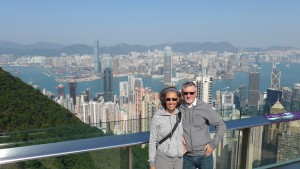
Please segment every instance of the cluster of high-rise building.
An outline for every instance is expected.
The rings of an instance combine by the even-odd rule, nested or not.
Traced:
[[[104,74],[104,93],[98,93],[95,98],[91,96],[89,89],[81,93],[76,95],[76,82],[68,82],[68,95],[64,95],[64,87],[61,83],[57,87],[57,91],[60,98],[57,102],[74,113],[84,122],[93,126],[100,128],[104,131],[112,131],[116,134],[133,133],[135,132],[148,131],[150,126],[150,120],[154,113],[160,108],[160,104],[157,92],[153,92],[150,88],[143,87],[142,79],[132,76],[128,76],[128,81],[120,82],[120,96],[113,95],[112,84],[112,77],[111,70],[107,68]],[[106,75],[106,71],[109,71]]]

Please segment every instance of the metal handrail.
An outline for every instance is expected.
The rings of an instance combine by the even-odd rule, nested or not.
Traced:
[[[19,147],[12,148],[0,149],[0,164],[5,164],[12,163],[29,160],[44,158],[49,157],[53,157],[91,151],[102,150],[107,149],[125,147],[130,147],[136,145],[144,144],[149,142],[149,131],[147,132],[143,132],[130,134],[107,136],[99,137],[67,141],[52,143]],[[257,126],[261,126],[276,123],[278,122],[269,121],[269,120],[263,116],[258,116],[256,117],[226,121],[225,122],[227,126],[227,130],[245,130],[245,132],[251,128]],[[285,122],[297,120],[298,119],[290,119],[285,121]],[[211,128],[209,129],[213,132],[215,132],[215,129]],[[242,151],[248,151],[243,149],[242,149]],[[242,144],[247,144],[246,142]]]

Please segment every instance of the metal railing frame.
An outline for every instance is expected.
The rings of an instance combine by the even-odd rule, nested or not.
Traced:
[[[79,153],[100,150],[125,147],[126,151],[127,168],[132,169],[132,161],[133,157],[132,150],[132,146],[144,144],[147,144],[149,140],[149,131],[144,132],[129,134],[108,136],[91,138],[75,140],[52,143],[35,145],[20,147],[0,149],[0,164],[6,164],[19,162],[23,161],[43,158],[60,156]],[[261,126],[277,123],[281,123],[279,122],[266,120],[268,119],[263,116],[258,116],[256,117],[226,121],[225,122],[227,126],[227,130],[238,130],[242,131],[242,139],[241,152],[249,152],[249,147],[248,147],[250,131],[252,127]],[[240,168],[246,168],[247,164],[246,163],[247,156],[243,155],[239,161],[238,161]],[[215,129],[211,127],[209,131],[215,132]],[[284,122],[293,121],[296,119],[291,119]]]

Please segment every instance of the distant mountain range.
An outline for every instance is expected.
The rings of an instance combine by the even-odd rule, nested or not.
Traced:
[[[186,53],[200,51],[206,52],[209,51],[214,51],[221,52],[225,51],[232,52],[237,52],[238,50],[251,51],[257,51],[257,52],[273,50],[283,50],[298,49],[294,47],[273,46],[267,49],[259,48],[248,48],[242,49],[236,47],[227,41],[214,43],[215,42],[188,42],[174,43],[164,44],[149,46],[138,45],[118,44],[113,46],[107,47],[100,47],[100,54],[110,54],[115,55],[124,54],[128,54],[132,51],[143,52],[156,49],[163,50],[166,46],[170,46],[174,52]],[[12,54],[15,56],[31,56],[35,55],[40,56],[59,56],[63,53],[70,54],[93,54],[93,46],[89,46],[82,44],[76,44],[68,46],[63,45],[55,43],[44,42],[40,42],[28,45],[7,41],[0,41],[0,54]]]

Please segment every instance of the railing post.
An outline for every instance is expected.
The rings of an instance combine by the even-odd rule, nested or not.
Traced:
[[[127,165],[127,169],[132,169],[132,146],[127,146],[126,149],[126,155]]]
[[[249,153],[248,148],[249,141],[250,135],[250,129],[252,128],[245,128],[241,130],[242,132],[242,139],[241,150],[240,165],[240,169],[246,169],[247,165],[248,151]]]

